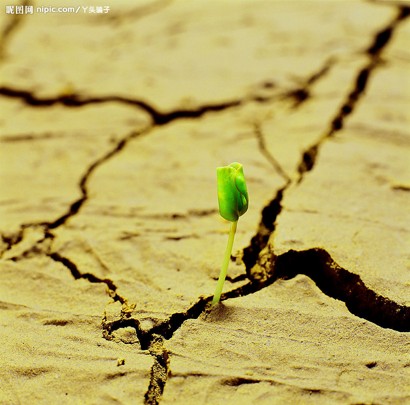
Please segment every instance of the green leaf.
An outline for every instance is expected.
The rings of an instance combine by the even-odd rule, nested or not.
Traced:
[[[220,215],[225,219],[232,222],[237,221],[239,217],[247,211],[248,207],[248,201],[249,201],[246,183],[243,171],[243,166],[239,163],[235,162],[227,166],[217,168],[217,184],[219,209]]]

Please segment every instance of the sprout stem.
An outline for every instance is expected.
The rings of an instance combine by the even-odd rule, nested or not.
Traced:
[[[217,304],[220,300],[221,295],[224,283],[226,276],[233,245],[235,235],[237,226],[237,221],[233,221],[235,222],[231,222],[230,232],[226,249],[218,281],[214,296],[212,302],[213,305]]]

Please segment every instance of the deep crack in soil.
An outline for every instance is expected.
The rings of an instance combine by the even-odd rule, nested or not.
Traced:
[[[279,279],[287,280],[295,277],[300,274],[310,277],[324,294],[345,303],[348,310],[356,316],[384,328],[388,328],[402,332],[410,332],[410,307],[402,305],[378,294],[366,286],[359,275],[352,273],[338,265],[326,250],[318,248],[301,251],[291,250],[279,256],[270,253],[270,259],[265,262],[270,264],[264,266],[264,277],[249,282],[242,286],[222,294],[222,301],[233,298],[249,295],[269,286]],[[141,329],[139,321],[128,314],[123,314],[120,319],[110,322],[103,322],[104,335],[109,341],[113,332],[122,328],[130,327],[134,328],[141,345],[141,349],[145,350],[149,348],[156,336],[161,336],[168,341],[187,319],[196,319],[205,311],[212,310],[211,302],[212,296],[202,296],[185,311],[173,314],[167,319],[148,330]]]
[[[338,265],[324,249],[315,248],[303,251],[297,251],[291,250],[277,257],[271,269],[273,281],[279,278],[284,279],[290,279],[299,274],[304,274],[313,280],[321,291],[328,296],[343,302],[351,313],[384,328],[389,328],[401,332],[410,332],[410,306],[400,305],[393,301],[376,293],[365,285],[359,275],[352,273]]]
[[[326,250],[319,248],[314,248],[302,251],[291,250],[276,257],[273,252],[265,253],[266,257],[257,279],[222,295],[222,300],[248,295],[267,287],[279,279],[290,279],[300,274],[305,275],[312,279],[321,291],[327,296],[344,302],[347,308],[352,314],[384,328],[389,328],[401,332],[410,332],[410,307],[399,304],[377,293],[366,286],[359,275],[352,273],[338,265]]]

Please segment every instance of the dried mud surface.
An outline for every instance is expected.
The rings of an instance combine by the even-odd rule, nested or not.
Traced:
[[[0,346],[0,403],[166,404],[410,404],[410,124],[410,3],[406,1],[302,1],[164,0],[81,4],[75,0],[69,6],[110,6],[109,14],[63,13],[12,15],[0,11]],[[240,220],[222,303],[212,308],[210,304],[230,225],[218,216],[214,168],[237,160],[244,165],[250,196],[250,209]],[[28,6],[67,6],[58,0],[14,2],[8,4]]]

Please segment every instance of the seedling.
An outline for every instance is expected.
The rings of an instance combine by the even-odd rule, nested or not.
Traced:
[[[235,162],[227,166],[217,168],[217,183],[219,210],[221,216],[225,219],[231,222],[229,237],[221,269],[212,303],[214,305],[219,302],[227,272],[237,226],[238,219],[247,211],[249,199],[242,164]]]

